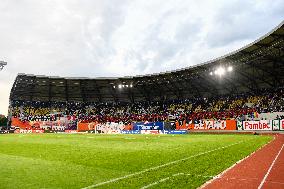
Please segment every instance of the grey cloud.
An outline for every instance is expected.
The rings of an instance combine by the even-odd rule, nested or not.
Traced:
[[[206,39],[208,45],[212,48],[226,45],[238,41],[242,41],[249,40],[253,41],[260,37],[268,32],[282,21],[284,9],[283,2],[279,1],[257,1],[259,2],[251,1],[231,1],[224,4],[217,13],[213,23],[215,23],[213,30],[208,32]]]

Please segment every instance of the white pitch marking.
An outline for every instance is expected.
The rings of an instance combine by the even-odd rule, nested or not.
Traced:
[[[270,173],[272,169],[272,168],[274,165],[276,161],[282,150],[284,146],[284,144],[283,144],[277,155],[273,161],[266,174],[262,181],[258,187],[258,189],[261,189],[266,179]]]
[[[203,175],[199,175],[187,173],[179,173],[172,175],[173,177],[181,175],[193,176],[198,177],[208,177],[212,178],[215,176]]]
[[[150,184],[142,187],[141,189],[145,189],[151,187],[160,183],[166,181],[170,179],[170,177],[167,177],[165,178]],[[175,173],[177,174],[173,174],[172,177],[180,176],[181,175],[194,176],[198,177],[213,178],[213,176],[199,175],[190,174],[184,173]]]
[[[184,173],[177,173],[172,175],[173,177],[181,175],[184,175]]]
[[[194,155],[184,158],[170,162],[157,166],[140,171],[130,174],[120,177],[116,178],[103,182],[92,185],[82,188],[83,189],[88,189],[97,187],[103,185],[118,181],[124,179],[141,174],[152,170],[156,170],[160,168],[165,167],[169,165],[175,164],[179,162],[183,161],[196,157],[206,154],[222,149],[230,147],[234,145],[236,145],[244,142],[245,141],[241,141],[236,143],[235,143],[225,146],[221,147],[211,150]]]
[[[158,181],[145,186],[140,189],[145,189],[153,186],[158,184],[162,182],[164,182],[170,179],[170,177],[167,177]]]

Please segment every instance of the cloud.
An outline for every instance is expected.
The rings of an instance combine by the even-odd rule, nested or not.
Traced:
[[[7,61],[9,65],[0,74],[0,113],[6,113],[7,109],[9,92],[17,73],[27,73],[40,75],[93,77],[108,76],[121,76],[154,73],[185,67],[203,62],[223,55],[239,48],[255,40],[269,31],[281,22],[284,17],[284,5],[282,0],[269,1],[235,0],[231,1],[219,0],[215,1],[205,0],[196,1],[190,0],[170,0],[166,1],[160,0],[145,1],[139,0],[125,0],[121,1],[107,0],[103,1],[95,0],[48,0],[44,1],[28,0],[2,0],[0,6],[0,59]]]

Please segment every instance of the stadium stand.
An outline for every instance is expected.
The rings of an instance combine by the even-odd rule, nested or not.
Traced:
[[[181,100],[148,102],[126,103],[83,103],[78,102],[74,103],[70,102],[49,102],[31,101],[12,101],[11,108],[12,116],[30,120],[37,119],[49,119],[50,115],[73,116],[76,120],[81,121],[115,122],[144,121],[165,121],[170,119],[186,119],[187,121],[203,119],[238,119],[243,116],[253,117],[257,118],[258,114],[272,112],[284,112],[284,88],[280,88],[271,92],[267,91],[263,91],[259,92],[259,95],[252,95],[230,96],[215,98],[189,99]]]

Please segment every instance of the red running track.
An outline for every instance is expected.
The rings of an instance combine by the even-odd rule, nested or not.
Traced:
[[[274,140],[242,161],[226,171],[218,177],[210,181],[200,188],[205,189],[254,189],[284,189],[284,135],[279,134],[276,135]]]

